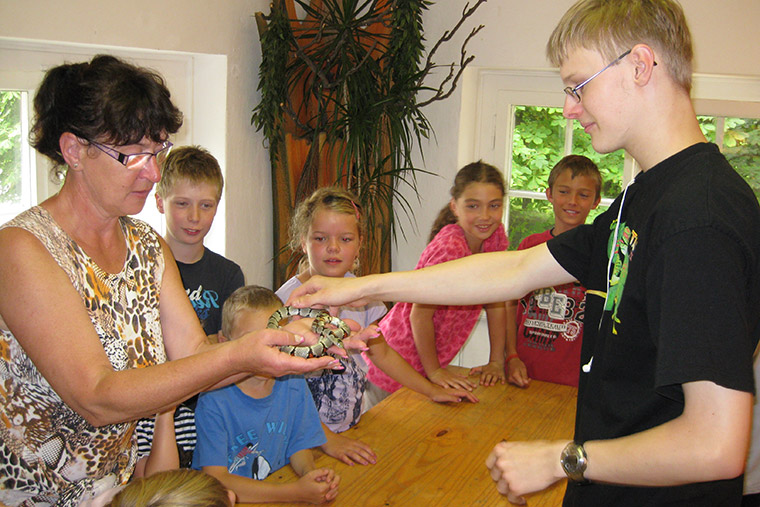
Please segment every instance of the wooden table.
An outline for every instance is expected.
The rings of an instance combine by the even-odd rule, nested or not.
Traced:
[[[522,440],[572,438],[577,390],[569,386],[533,381],[526,390],[511,385],[479,386],[475,391],[480,403],[438,404],[406,388],[401,389],[363,415],[359,424],[345,433],[348,437],[360,439],[370,445],[378,457],[376,465],[350,467],[318,451],[314,454],[317,466],[333,468],[341,477],[338,497],[328,505],[337,506],[485,506],[512,505],[498,493],[485,465],[486,458],[496,443],[503,439]],[[527,496],[528,506],[554,507],[561,504],[567,481],[561,481],[545,491]],[[295,481],[296,477],[289,465],[271,474],[265,481],[278,483]],[[284,504],[254,504],[280,506]]]

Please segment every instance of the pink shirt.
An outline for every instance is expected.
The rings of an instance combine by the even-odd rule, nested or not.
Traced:
[[[482,309],[482,305],[470,305],[466,306],[438,306],[432,317],[435,331],[435,343],[439,361],[442,367],[447,366],[456,355],[468,338],[474,327]],[[380,321],[379,326],[388,344],[402,356],[411,366],[425,376],[425,373],[415,345],[410,321],[411,303],[397,303],[385,317]],[[458,224],[451,224],[444,227],[425,248],[416,267],[418,269],[467,256],[472,254],[467,243],[463,229]],[[391,393],[402,386],[370,362],[368,376],[369,380],[379,387]],[[501,224],[494,233],[483,242],[482,252],[505,251],[508,243],[504,228]]]

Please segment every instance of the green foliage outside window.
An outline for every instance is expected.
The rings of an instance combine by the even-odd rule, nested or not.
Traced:
[[[760,119],[725,118],[722,152],[734,168],[747,181],[760,202]],[[703,132],[708,141],[715,142],[716,136],[717,122],[715,118],[700,116],[698,118]]]
[[[21,92],[13,91],[0,91],[0,205],[19,204],[21,197]]]
[[[532,196],[510,194],[508,198],[509,220],[507,227],[511,250],[517,249],[521,240],[530,235],[551,228],[554,223],[552,206],[543,196],[551,168],[566,153],[565,140],[568,122],[562,115],[562,109],[542,106],[514,106],[514,130],[512,142],[512,159],[509,192],[535,192]],[[715,142],[718,125],[723,127],[722,152],[739,174],[746,180],[760,200],[760,119],[724,118],[721,123],[714,117],[699,116],[699,122],[708,141]],[[622,191],[624,159],[624,150],[602,155],[594,151],[590,139],[578,122],[572,121],[572,146],[569,153],[586,156],[596,163],[602,176],[602,198],[613,199]],[[587,224],[605,210],[606,206],[600,205],[596,210],[592,210],[587,219]]]
[[[509,185],[511,190],[534,192],[543,194],[546,189],[548,177],[552,168],[565,154],[565,134],[569,122],[562,116],[562,108],[525,106],[515,106],[511,174]],[[555,222],[551,203],[540,196],[533,198],[510,196],[508,233],[510,242],[510,249],[516,249],[520,241],[529,235],[551,228]],[[602,176],[602,198],[613,198],[621,191],[624,155],[623,149],[607,155],[600,155],[593,150],[590,139],[577,122],[572,122],[573,133],[571,153],[586,156],[598,165]],[[605,207],[599,206],[596,210],[592,210],[587,221],[592,221],[595,216],[604,211]]]

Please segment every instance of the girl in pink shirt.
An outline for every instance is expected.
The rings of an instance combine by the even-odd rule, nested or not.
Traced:
[[[451,201],[441,211],[431,231],[431,238],[418,263],[416,269],[479,253],[506,250],[508,242],[502,221],[505,187],[502,174],[494,167],[479,161],[467,165],[458,172],[451,190]],[[481,305],[459,306],[441,306],[399,303],[380,321],[379,326],[388,344],[419,372],[439,386],[472,390],[475,386],[464,376],[445,369],[466,342],[476,323],[482,309]],[[505,303],[485,304],[491,347],[489,363],[473,369],[471,373],[481,372],[481,385],[492,385],[498,382],[505,383],[504,355],[506,330]],[[370,382],[387,393],[395,392],[401,385],[374,365],[370,363],[368,375]]]

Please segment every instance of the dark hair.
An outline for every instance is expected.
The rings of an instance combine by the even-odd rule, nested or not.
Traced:
[[[65,161],[60,151],[59,140],[63,133],[70,132],[80,138],[118,146],[138,143],[145,137],[155,142],[163,142],[169,134],[177,133],[183,122],[182,114],[170,99],[170,93],[160,75],[150,70],[132,65],[110,55],[97,55],[89,62],[61,65],[48,70],[34,98],[35,117],[30,136],[32,145],[37,151],[51,159],[55,163],[54,172],[61,175]]]
[[[489,183],[497,186],[501,192],[502,196],[505,194],[505,185],[502,173],[495,167],[481,161],[468,164],[459,170],[455,178],[454,183],[450,190],[451,198],[458,199],[470,183]],[[448,202],[447,205],[441,209],[432,227],[428,242],[432,241],[433,239],[444,226],[458,222],[457,218],[451,210]]]
[[[571,155],[564,156],[552,169],[548,178],[547,188],[552,189],[556,180],[566,169],[570,169],[572,178],[579,176],[586,176],[594,180],[596,188],[596,198],[600,198],[601,192],[602,178],[599,170],[596,164],[590,158],[580,155]]]
[[[163,164],[161,179],[156,188],[156,193],[164,199],[180,180],[187,180],[194,184],[208,183],[217,187],[217,202],[221,199],[224,181],[220,166],[216,158],[205,149],[199,146],[182,146],[171,150]]]

